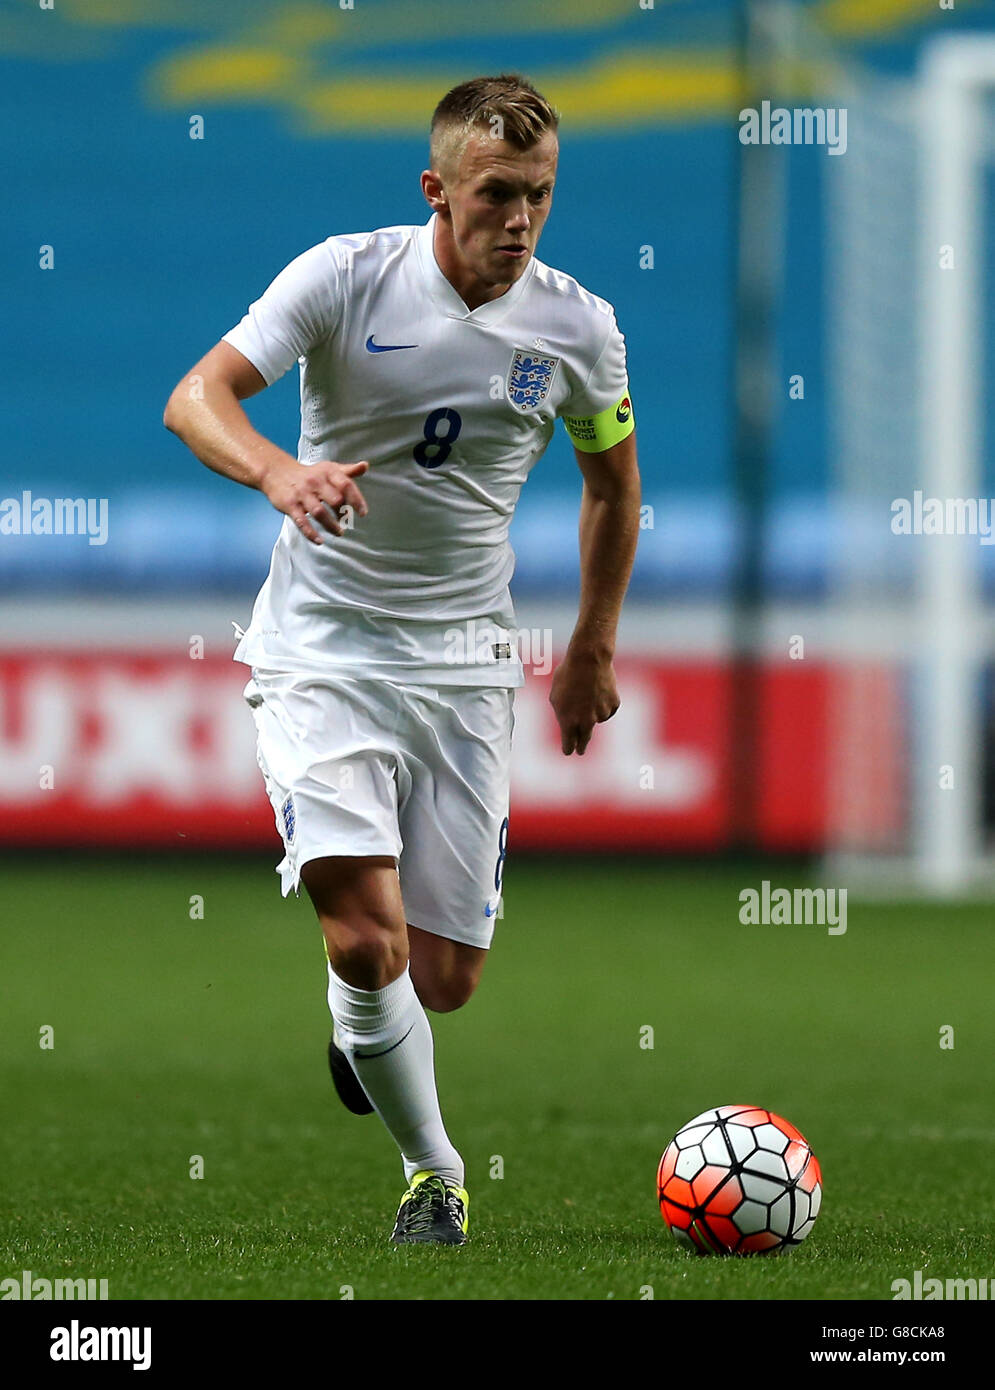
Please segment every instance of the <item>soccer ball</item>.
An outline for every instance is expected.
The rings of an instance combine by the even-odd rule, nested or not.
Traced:
[[[755,1107],[730,1105],[707,1111],[691,1120],[680,1130],[662,1155],[658,1170],[658,1198],[663,1219],[681,1244],[702,1254],[736,1254],[780,1252],[796,1246],[809,1234],[820,1209],[822,1193],[821,1167],[803,1136],[793,1125],[772,1112]]]

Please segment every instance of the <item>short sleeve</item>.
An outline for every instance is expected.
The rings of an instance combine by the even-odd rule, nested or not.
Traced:
[[[244,318],[222,338],[245,356],[258,370],[269,386],[282,377],[291,366],[333,331],[340,310],[340,269],[333,245],[330,240],[309,249],[293,260],[278,274],[259,299],[252,303]]]
[[[586,380],[560,407],[559,414],[566,417],[593,417],[614,406],[626,395],[628,387],[625,342],[612,311],[609,318],[608,331],[600,352]]]

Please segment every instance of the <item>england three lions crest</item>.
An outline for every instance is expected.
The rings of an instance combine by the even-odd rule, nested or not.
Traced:
[[[548,396],[560,358],[522,349],[514,349],[507,380],[507,396],[512,405],[521,413],[529,413],[536,410]]]

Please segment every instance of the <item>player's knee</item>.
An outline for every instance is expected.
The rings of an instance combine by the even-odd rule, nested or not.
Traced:
[[[347,921],[326,919],[322,923],[329,959],[336,974],[359,989],[373,990],[382,988],[402,972],[406,963],[406,948],[403,938],[388,926],[373,919]]]

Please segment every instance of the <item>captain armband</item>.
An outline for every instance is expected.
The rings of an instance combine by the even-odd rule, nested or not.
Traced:
[[[626,438],[634,430],[634,418],[630,398],[627,392],[613,405],[593,417],[563,417],[565,426],[576,448],[583,452],[592,453],[604,451]]]

